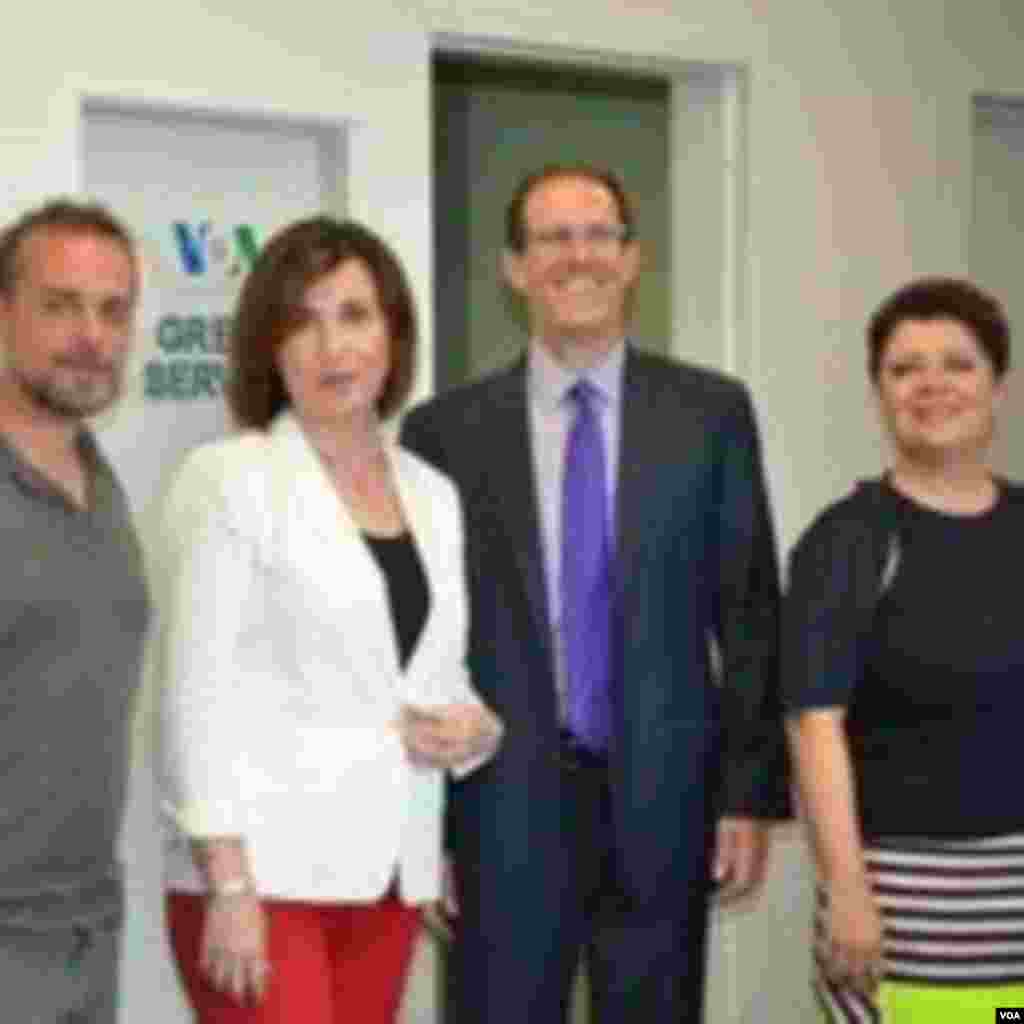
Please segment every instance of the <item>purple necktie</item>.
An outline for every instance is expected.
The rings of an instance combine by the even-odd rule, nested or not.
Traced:
[[[567,683],[567,726],[584,746],[597,751],[607,750],[611,733],[611,707],[613,615],[612,550],[609,521],[604,444],[596,404],[600,399],[593,385],[582,379],[567,393],[577,409],[565,450],[562,520],[561,586],[562,633]]]

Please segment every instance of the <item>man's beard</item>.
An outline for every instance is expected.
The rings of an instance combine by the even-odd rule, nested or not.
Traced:
[[[59,360],[50,371],[33,375],[24,374],[15,367],[11,368],[25,393],[36,406],[61,419],[79,419],[100,413],[115,401],[121,390],[122,367],[118,363],[71,357]]]

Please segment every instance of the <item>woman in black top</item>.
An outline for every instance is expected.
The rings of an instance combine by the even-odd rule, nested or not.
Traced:
[[[894,454],[884,478],[865,483],[819,516],[794,548],[785,616],[784,667],[789,737],[819,874],[815,988],[832,1021],[943,1021],[976,1008],[987,1020],[994,1007],[1024,1005],[1024,801],[1017,796],[1015,750],[1024,704],[1024,642],[1015,597],[1023,567],[1024,504],[1016,488],[992,475],[986,462],[1009,359],[1009,327],[997,302],[966,281],[927,278],[908,285],[883,302],[868,328],[869,370]]]

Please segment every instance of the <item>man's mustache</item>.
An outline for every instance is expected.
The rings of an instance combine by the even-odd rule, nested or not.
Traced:
[[[112,361],[85,354],[79,354],[60,357],[54,361],[58,367],[74,370],[81,370],[102,373],[111,373],[117,369],[117,364]]]

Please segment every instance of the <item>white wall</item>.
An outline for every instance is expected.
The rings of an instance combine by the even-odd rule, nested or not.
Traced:
[[[750,291],[743,364],[761,410],[770,475],[784,542],[856,474],[875,471],[881,451],[863,376],[862,322],[879,297],[914,273],[965,271],[971,186],[970,99],[974,91],[1024,94],[1024,12],[1016,0],[909,0],[899,5],[883,0],[709,0],[552,0],[551,9],[510,0],[385,0],[372,5],[283,5],[273,0],[181,0],[169,6],[95,0],[61,8],[58,25],[47,5],[23,5],[12,23],[0,77],[7,103],[0,131],[0,218],[52,191],[74,190],[79,179],[78,126],[81,99],[90,96],[307,116],[361,118],[350,152],[348,207],[395,241],[409,266],[421,301],[430,297],[428,54],[434,36],[479,37],[506,47],[562,46],[654,61],[707,61],[745,65],[749,73],[748,207]],[[715,1021],[791,1021],[806,1017],[805,978],[798,946],[805,938],[806,883],[802,860],[793,841],[783,844],[763,908],[725,929],[715,960]],[[124,1020],[169,1024],[180,1019],[169,1002],[142,998],[125,1009]],[[132,960],[132,970],[149,969],[142,954]]]

